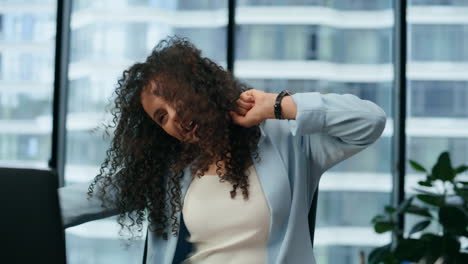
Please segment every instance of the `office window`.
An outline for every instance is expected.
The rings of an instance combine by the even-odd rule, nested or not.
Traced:
[[[415,159],[419,160],[423,164],[432,165],[436,161],[437,155],[446,150],[450,150],[452,155],[452,163],[457,164],[461,164],[466,163],[466,160],[468,160],[468,142],[465,138],[453,137],[431,137],[415,136],[411,138],[408,147],[409,155]],[[411,167],[407,165],[409,169]]]
[[[412,32],[409,36],[411,45],[411,52],[410,57],[412,61],[443,62],[468,62],[468,25],[460,24],[410,24],[408,29]]]
[[[388,202],[388,194],[381,192],[370,191],[344,191],[340,192],[330,191],[325,191],[321,192],[319,198],[321,205],[318,209],[316,223],[317,228],[325,227],[348,226],[358,226],[367,227],[370,219],[374,216],[373,213],[380,210],[382,205]]]
[[[391,1],[385,0],[375,0],[371,1],[365,0],[337,0],[333,1],[327,1],[333,3],[332,5],[334,8],[346,10],[355,10],[359,11],[366,10],[374,10],[387,9],[392,8],[392,4]]]
[[[468,28],[464,19],[466,14],[461,7],[466,8],[468,1],[414,0],[409,2],[408,11],[408,52],[408,87],[407,91],[408,99],[407,123],[406,130],[408,139],[407,146],[408,159],[416,160],[429,169],[434,165],[440,153],[450,151],[453,167],[466,163],[468,150],[468,134],[466,129],[468,118],[468,110],[466,106],[467,97],[468,79],[466,75],[468,71]],[[424,175],[415,172],[407,162],[406,190],[410,191]],[[413,216],[407,220],[414,223]],[[405,225],[408,229],[412,225]]]
[[[412,0],[408,1],[411,4],[409,5],[416,6],[420,5],[423,6],[432,6],[436,5],[445,6],[467,6],[468,4],[465,0]]]
[[[391,51],[390,47],[391,29],[345,29],[333,28],[322,25],[278,25],[240,24],[238,30],[236,50],[237,59],[248,60],[268,60],[272,59],[279,60],[317,60],[343,64],[376,64],[391,63]]]
[[[339,10],[377,10],[391,8],[391,2],[387,0],[375,0],[371,1],[365,0],[335,0],[331,1],[325,0],[238,0],[238,6],[270,6],[274,7],[289,6],[317,6],[326,7]]]
[[[315,60],[318,56],[318,27],[311,25],[259,25],[254,24],[250,25],[239,25],[237,32],[236,55],[236,59],[245,60],[253,60],[251,59],[266,60],[274,59],[279,60]]]
[[[226,9],[227,7],[227,1],[206,0],[197,0],[189,1],[181,0],[177,0],[177,9],[180,10],[213,10]]]
[[[392,22],[378,23],[383,17],[393,17],[393,11],[387,3],[380,1],[375,5],[369,1],[240,1],[235,15],[239,16],[236,43],[235,75],[250,84],[253,88],[275,93],[285,89],[293,92],[350,93],[379,104],[387,113],[391,122],[391,104],[393,80],[392,69]],[[359,252],[363,250],[368,254],[371,247],[391,241],[389,235],[380,236],[375,234],[370,223],[372,216],[381,212],[384,205],[390,203],[391,179],[391,138],[393,131],[388,127],[383,136],[367,149],[347,160],[335,166],[324,174],[319,187],[317,219],[314,243],[314,250],[318,263],[359,263]],[[324,12],[323,6],[332,9],[330,13]],[[358,16],[356,12],[366,12],[367,16]],[[349,21],[340,18],[343,16],[353,17]],[[300,16],[297,12],[304,12],[305,16]],[[336,19],[332,14],[341,19]]]
[[[359,247],[359,248],[341,245],[342,246],[330,246],[326,247],[322,246],[317,246],[315,250],[315,257],[317,263],[341,263],[354,264],[358,264],[362,263],[359,257],[361,251],[367,254],[373,250],[373,246],[369,246]],[[341,236],[341,234],[331,234],[334,235]]]
[[[367,29],[369,28],[352,28],[346,29],[338,28],[334,28],[327,26],[320,27],[319,37],[322,45],[319,46],[319,60],[328,61],[336,63],[357,64],[378,64],[391,63],[391,28]]]
[[[204,55],[220,63],[226,68],[226,50],[221,47],[227,47],[226,41],[225,28],[221,27],[213,28],[207,28],[181,27],[173,28],[174,34],[188,37],[195,46],[200,47],[204,47],[202,51]]]
[[[51,114],[53,89],[56,10],[56,1],[1,1],[2,9],[0,16],[0,160],[0,166],[25,167],[33,167],[46,168],[50,157],[51,141]]]
[[[287,89],[293,92],[350,93],[379,104],[385,111],[391,124],[393,87],[392,42],[393,19],[392,0],[238,0],[236,35],[236,76],[258,89],[275,93]],[[96,175],[110,142],[96,128],[106,117],[105,107],[123,70],[133,63],[144,59],[161,38],[173,34],[189,37],[207,56],[226,67],[226,43],[227,1],[203,0],[188,1],[182,0],[161,1],[155,0],[77,0],[72,2],[70,63],[67,123],[67,156],[65,176],[66,185],[88,181]],[[432,165],[440,152],[449,150],[455,167],[468,159],[468,108],[466,103],[468,95],[468,28],[463,10],[468,4],[466,0],[410,0],[408,7],[408,71],[407,156],[427,166]],[[56,0],[0,0],[2,11],[0,15],[0,166],[47,167],[51,146],[51,120],[56,12]],[[391,126],[387,126],[382,137],[366,150],[335,166],[325,173],[320,188],[315,245],[314,249],[318,263],[359,263],[360,251],[368,253],[374,246],[388,242],[391,237],[375,235],[368,220],[390,202],[391,178]],[[142,241],[137,241],[127,249],[119,239],[115,218],[107,218],[67,230],[68,263],[137,263],[141,261]],[[419,177],[407,164],[406,187],[409,191]]]
[[[411,90],[410,103],[409,110],[412,116],[417,117],[436,117],[459,118],[466,118],[468,115],[468,107],[466,103],[468,100],[468,81],[448,81],[444,80],[424,81],[415,80],[410,82]]]
[[[3,16],[4,15],[0,14],[0,40],[2,36],[4,30],[3,29]]]

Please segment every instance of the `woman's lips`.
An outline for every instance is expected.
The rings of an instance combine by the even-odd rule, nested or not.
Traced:
[[[195,132],[198,127],[198,124],[196,124],[192,129],[190,133],[190,134],[194,135]]]
[[[191,130],[191,126],[193,122],[190,122],[189,124],[185,126],[186,125],[181,125],[180,128],[181,128],[181,132],[183,132],[183,134],[184,134],[190,131]]]
[[[190,131],[186,133],[188,135],[189,139],[188,139],[189,141],[193,139],[194,137],[195,139],[195,132],[198,127],[198,124],[196,124]]]

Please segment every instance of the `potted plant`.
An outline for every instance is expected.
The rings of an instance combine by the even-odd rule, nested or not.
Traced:
[[[397,230],[395,234],[395,242],[373,249],[368,257],[369,264],[383,263],[387,264],[414,263],[443,263],[468,264],[468,248],[461,248],[460,240],[468,238],[468,181],[460,181],[460,174],[466,171],[468,167],[464,164],[453,169],[448,152],[442,152],[437,161],[430,171],[411,159],[410,164],[415,170],[426,174],[425,179],[418,182],[418,187],[414,188],[416,193],[410,196],[397,207],[386,206],[384,214],[375,216],[372,220],[376,233],[383,233]],[[404,234],[401,230],[396,229],[398,216],[402,214],[419,216],[422,220],[413,225],[408,234]],[[436,226],[437,232],[424,232],[431,224]]]

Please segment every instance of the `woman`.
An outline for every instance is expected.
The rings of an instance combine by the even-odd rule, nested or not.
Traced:
[[[321,175],[332,166],[366,148],[379,138],[385,126],[386,116],[383,110],[373,103],[349,94],[322,94],[314,92],[289,95],[286,91],[276,94],[253,89],[235,79],[227,72],[210,60],[202,57],[200,51],[185,39],[174,37],[160,42],[144,63],[135,64],[125,71],[118,83],[113,116],[114,137],[100,171],[91,184],[70,186],[59,189],[65,227],[117,214],[121,227],[141,233],[143,221],[149,221],[149,233],[147,263],[175,263],[182,259],[187,263],[314,263],[307,218],[309,209]],[[193,245],[191,252],[181,250],[187,245]],[[188,230],[189,236],[181,235],[180,230]]]

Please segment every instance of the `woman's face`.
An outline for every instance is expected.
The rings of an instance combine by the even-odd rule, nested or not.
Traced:
[[[144,110],[152,120],[158,124],[166,133],[176,138],[181,141],[191,143],[196,142],[200,139],[194,134],[198,127],[198,125],[188,124],[185,125],[181,124],[180,120],[174,108],[160,96],[156,95],[152,92],[154,88],[154,82],[150,82],[152,87],[146,87],[142,90],[141,97],[141,102]]]

